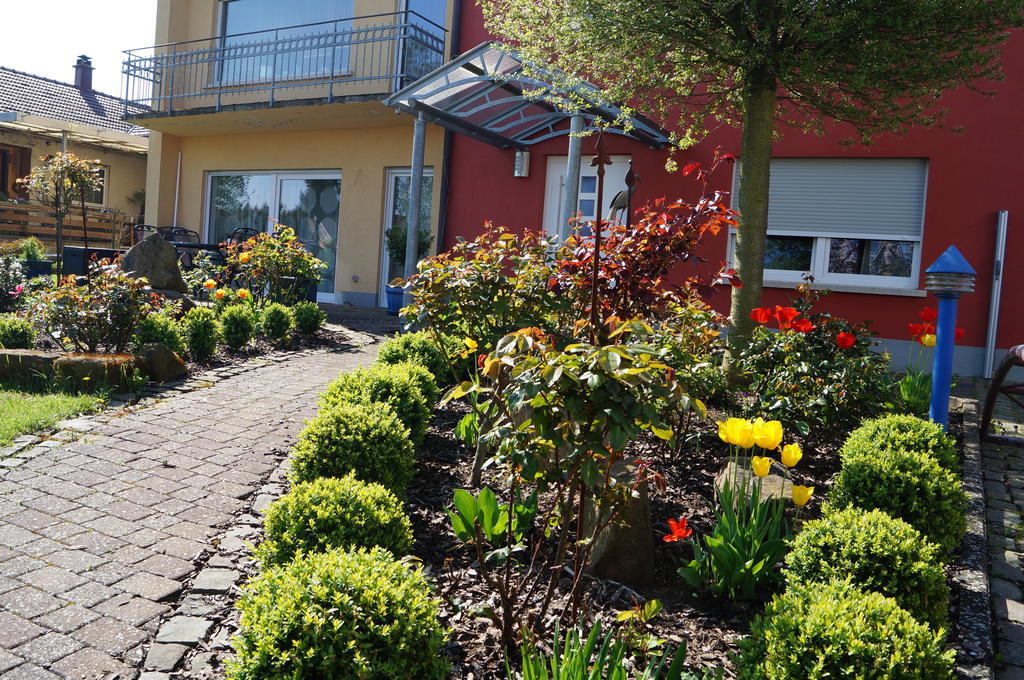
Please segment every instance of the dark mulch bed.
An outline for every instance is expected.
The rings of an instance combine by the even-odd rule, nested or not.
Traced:
[[[480,607],[492,604],[491,595],[475,570],[475,555],[453,535],[444,508],[450,504],[454,488],[464,488],[473,455],[453,437],[452,430],[467,408],[460,403],[439,408],[420,455],[420,468],[407,496],[416,541],[414,551],[436,578],[443,605],[443,619],[454,630],[448,652],[453,660],[453,678],[505,679],[504,662],[498,630],[485,618],[473,615]],[[650,599],[660,599],[665,609],[650,625],[649,631],[674,644],[686,642],[688,663],[696,667],[725,667],[727,677],[732,677],[729,655],[736,650],[736,641],[749,632],[749,623],[772,594],[766,593],[756,602],[738,604],[696,593],[676,574],[676,568],[693,557],[689,545],[655,541],[656,582],[651,586],[634,590],[610,581],[587,580],[585,598],[590,616],[609,621],[618,612]],[[728,456],[728,448],[720,441],[713,421],[723,419],[725,414],[712,412],[708,420],[694,426],[698,433],[675,459],[654,456],[652,442],[639,443],[634,457],[654,461],[654,469],[666,478],[667,492],[652,497],[653,526],[658,537],[667,533],[667,519],[687,517],[696,535],[710,532],[713,523],[712,504],[713,478]],[[812,447],[804,441],[805,457],[793,472],[794,482],[817,486],[816,497],[803,513],[804,518],[817,515],[817,509],[838,464],[835,446]],[[489,486],[496,491],[503,485],[497,480]]]

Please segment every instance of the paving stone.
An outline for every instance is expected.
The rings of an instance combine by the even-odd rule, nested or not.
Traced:
[[[178,594],[182,588],[182,583],[149,573],[137,573],[116,584],[118,588],[153,601],[162,601],[167,600]]]
[[[131,647],[143,641],[147,636],[137,628],[110,617],[102,617],[71,633],[72,637],[92,647],[113,655],[121,654]]]
[[[146,622],[169,611],[169,606],[126,594],[122,594],[114,597],[109,600],[98,605],[94,611],[119,619],[134,626],[140,626]]]
[[[25,663],[6,673],[0,677],[0,680],[61,680],[59,676],[33,663]]]
[[[199,593],[228,593],[241,576],[238,571],[230,569],[206,568],[201,571],[197,576],[192,585],[193,591]]]
[[[990,587],[993,595],[997,595],[1014,600],[1019,600],[1024,599],[1024,594],[1018,586],[1008,581],[998,578],[991,578]]]
[[[59,633],[48,633],[43,635],[16,647],[13,651],[18,655],[28,660],[45,667],[70,654],[82,648],[83,644]]]
[[[3,649],[0,649],[0,673],[4,672],[24,663],[24,659]]]
[[[196,645],[206,637],[213,625],[212,621],[206,618],[189,616],[174,616],[162,624],[156,637],[156,642]]]
[[[0,611],[0,648],[10,649],[41,635],[45,633],[45,629],[33,623],[6,611]]]
[[[69,633],[100,617],[97,613],[76,604],[71,604],[34,620],[40,624],[60,633]]]
[[[86,579],[70,571],[52,566],[48,566],[41,569],[35,570],[22,575],[21,580],[44,591],[55,594],[59,594],[88,582]]]
[[[30,586],[23,587],[0,594],[0,608],[27,618],[33,618],[47,613],[59,608],[64,602],[39,590]]]
[[[93,679],[114,680],[129,679],[135,676],[135,670],[102,651],[88,646],[54,663],[52,670],[68,679],[95,680]]]
[[[168,555],[162,554],[155,554],[135,565],[136,568],[150,573],[166,577],[172,579],[181,579],[195,571],[196,568],[193,562]]]
[[[189,647],[179,644],[171,644],[155,643],[150,648],[146,656],[144,664],[144,668],[148,670],[159,671],[173,671],[187,652]]]

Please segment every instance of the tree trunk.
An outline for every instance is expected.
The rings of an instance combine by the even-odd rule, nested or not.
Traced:
[[[62,207],[59,193],[55,195],[54,207],[56,248],[56,273],[58,285],[63,275],[63,249],[64,243]]]
[[[749,313],[760,304],[762,290],[770,179],[770,164],[775,122],[775,110],[777,99],[777,87],[773,78],[751,78],[744,100],[739,196],[740,225],[736,233],[734,263],[743,285],[732,289],[729,335],[729,352],[726,358],[726,367],[731,381],[736,383],[738,377],[733,359],[748,343],[754,324]]]

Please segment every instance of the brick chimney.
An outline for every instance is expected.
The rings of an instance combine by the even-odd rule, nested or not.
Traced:
[[[75,78],[74,83],[77,88],[84,92],[92,90],[92,81],[93,69],[90,57],[84,55],[80,55],[75,65]]]

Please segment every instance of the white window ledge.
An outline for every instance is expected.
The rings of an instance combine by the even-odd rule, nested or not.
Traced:
[[[816,290],[825,290],[839,292],[912,297],[927,297],[927,290],[893,287],[887,287],[864,285],[840,284],[830,284],[815,282],[811,287]],[[775,288],[794,289],[801,283],[792,281],[772,281],[766,280],[763,285],[764,288]]]

